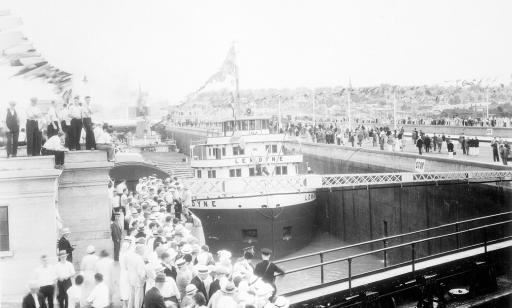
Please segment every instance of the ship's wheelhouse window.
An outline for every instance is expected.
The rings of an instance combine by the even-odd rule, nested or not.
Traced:
[[[241,122],[243,121],[236,121],[236,130],[238,131],[242,130],[242,124]]]
[[[230,177],[241,177],[241,169],[239,168],[237,169],[230,169],[229,172]]]
[[[222,149],[222,156],[226,156],[226,149],[224,146]]]
[[[281,166],[276,166],[275,169],[275,173],[276,175],[280,175],[281,173]]]
[[[255,120],[255,129],[257,130],[261,130],[262,127],[261,120]]]
[[[226,121],[228,122],[224,122],[224,130],[227,131],[233,131],[234,123],[233,121]]]
[[[247,124],[249,124],[247,120],[241,121],[242,123],[242,130],[247,131],[249,129],[249,125]]]
[[[197,170],[196,172],[196,176],[197,178],[201,178],[202,174],[201,170]]]
[[[262,171],[261,167],[257,166],[256,168],[253,167],[249,168],[249,176],[260,176],[262,175]]]
[[[265,148],[267,153],[277,153],[277,145],[275,144],[271,144],[273,145],[266,145]]]
[[[258,234],[257,229],[242,229],[242,237],[244,242],[249,243],[256,242],[258,237]]]
[[[208,178],[216,178],[216,170],[208,170]]]
[[[282,175],[287,175],[287,166],[283,166],[281,167],[282,173]]]
[[[254,120],[249,120],[249,129],[251,130],[255,130],[256,128],[256,121]]]
[[[208,151],[209,154],[207,155],[212,156],[212,148],[209,147],[208,150]]]

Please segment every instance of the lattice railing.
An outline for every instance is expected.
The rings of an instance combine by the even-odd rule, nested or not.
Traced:
[[[478,182],[502,180],[507,181],[512,181],[512,170],[510,171],[465,171],[416,173],[383,173],[361,174],[316,175],[312,174],[295,176],[258,177],[240,178],[216,179],[191,179],[183,181],[186,186],[189,187],[194,197],[199,199],[204,198],[224,197],[231,196],[247,196],[267,194],[302,192],[322,188],[349,187],[405,183],[426,182],[453,181],[469,181]]]

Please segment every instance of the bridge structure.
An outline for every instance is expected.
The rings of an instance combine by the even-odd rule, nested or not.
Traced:
[[[368,187],[383,185],[401,185],[405,186],[420,183],[440,184],[445,182],[480,183],[506,183],[512,181],[512,170],[493,170],[489,171],[458,171],[414,173],[409,172],[395,173],[374,173],[352,174],[311,174],[292,176],[235,178],[211,179],[187,179],[182,182],[194,193],[193,197],[197,199],[220,198],[242,196],[313,191],[319,189],[334,189],[346,187]]]

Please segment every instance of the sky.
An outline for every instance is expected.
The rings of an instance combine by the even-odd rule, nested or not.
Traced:
[[[23,19],[22,31],[50,63],[74,74],[77,92],[87,93],[102,103],[115,104],[127,102],[140,85],[154,100],[161,99],[177,103],[204,83],[219,67],[232,43],[236,42],[241,89],[312,87],[348,85],[349,78],[354,86],[370,86],[384,83],[405,85],[432,84],[464,79],[497,77],[501,80],[510,80],[512,72],[512,18],[512,0],[475,1],[471,0],[388,1],[384,0],[289,0],[217,0],[213,1],[127,0],[0,0],[0,7]],[[13,71],[5,66],[0,66],[0,99],[2,105],[11,99],[26,101],[31,95],[49,99],[55,95],[49,87],[37,81],[10,77]],[[87,75],[87,87],[79,81]]]

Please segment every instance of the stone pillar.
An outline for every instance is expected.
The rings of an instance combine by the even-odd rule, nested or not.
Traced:
[[[34,270],[40,263],[40,257],[44,254],[48,255],[50,262],[56,262],[56,244],[58,233],[56,215],[56,203],[58,179],[62,171],[54,168],[54,156],[37,156],[33,157],[4,158],[0,159],[0,202],[1,212],[0,231],[1,235],[9,234],[2,238],[2,242],[8,240],[8,248],[2,245],[0,253],[0,302],[7,303],[16,303],[16,307],[20,305],[23,294],[28,291],[27,284]],[[8,222],[4,220],[7,211]]]
[[[112,243],[110,235],[110,228],[111,206],[108,191],[109,171],[114,163],[108,162],[106,151],[72,151],[66,153],[64,169],[59,182],[58,197],[59,211],[64,226],[71,229],[70,243],[77,245],[73,254],[73,262],[78,265],[88,245],[94,245],[98,253],[102,248],[112,252]]]

